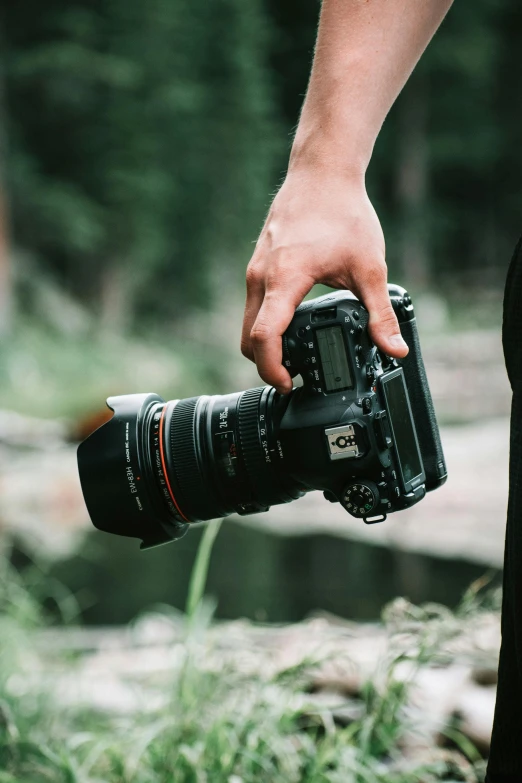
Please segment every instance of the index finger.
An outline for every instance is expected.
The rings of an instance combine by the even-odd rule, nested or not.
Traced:
[[[314,281],[309,278],[296,277],[290,287],[280,287],[266,291],[263,303],[259,311],[250,335],[255,360],[259,374],[265,382],[276,387],[277,391],[283,394],[290,392],[293,386],[291,376],[282,364],[282,337],[293,317],[296,308],[302,301],[304,297],[312,288]]]
[[[247,293],[243,321],[241,339],[241,350],[244,356],[255,362],[253,348],[251,342],[251,333],[253,326],[263,302],[265,290],[263,278],[250,267],[247,271]]]

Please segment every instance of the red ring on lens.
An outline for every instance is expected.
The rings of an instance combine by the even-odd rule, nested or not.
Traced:
[[[173,503],[181,517],[187,522],[191,522],[190,521],[181,510],[175,497],[168,477],[164,453],[163,440],[163,434],[164,418],[167,406],[165,405],[162,412],[160,420],[159,439],[160,455],[163,473],[170,496]]]

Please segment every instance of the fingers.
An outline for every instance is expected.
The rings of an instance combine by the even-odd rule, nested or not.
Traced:
[[[264,294],[264,282],[262,276],[257,273],[251,266],[247,271],[247,293],[241,339],[241,350],[244,356],[253,361],[255,361],[253,348],[250,335],[259,311],[263,302]]]
[[[255,361],[261,378],[267,383],[276,387],[279,392],[283,394],[290,392],[293,386],[291,377],[282,364],[282,337],[294,315],[295,309],[302,301],[304,297],[312,288],[314,281],[310,278],[297,273],[293,280],[284,285],[279,282],[276,287],[267,286],[263,302],[255,320],[250,336]]]
[[[390,300],[386,282],[386,267],[379,266],[365,278],[364,286],[360,287],[360,297],[370,314],[369,329],[371,339],[383,353],[396,358],[402,358],[407,355],[409,349],[400,332],[400,328]]]

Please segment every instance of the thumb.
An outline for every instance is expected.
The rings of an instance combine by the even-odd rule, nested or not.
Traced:
[[[379,349],[384,353],[395,358],[404,358],[408,353],[409,349],[401,334],[399,324],[392,306],[387,287],[385,281],[364,292],[361,298],[370,315],[369,326],[370,337]]]

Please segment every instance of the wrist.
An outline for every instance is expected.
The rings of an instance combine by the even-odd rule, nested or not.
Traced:
[[[296,174],[303,172],[315,173],[319,176],[332,176],[363,184],[364,182],[369,160],[363,155],[351,152],[345,140],[335,141],[323,133],[318,128],[318,132],[297,133],[292,146],[288,168],[288,175]]]
[[[289,171],[310,168],[325,174],[330,173],[363,183],[373,150],[374,140],[366,129],[360,131],[356,116],[345,116],[349,113],[336,108],[330,115],[326,112],[308,111],[305,104],[292,146],[289,163]]]
[[[304,136],[296,135],[292,148],[288,167],[287,178],[296,179],[330,181],[334,180],[342,186],[352,188],[365,188],[365,181],[367,162],[364,157],[352,154],[342,142],[336,143],[320,132]]]
[[[365,95],[363,88],[363,76],[368,70],[367,57],[351,50],[347,57],[335,60],[335,69],[331,63],[329,68],[321,67],[321,78],[313,71],[295,135],[290,158],[290,167],[306,164],[364,179],[373,151],[374,144],[383,119],[378,101]]]

